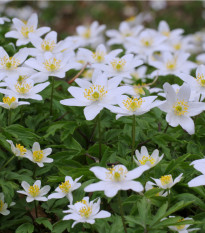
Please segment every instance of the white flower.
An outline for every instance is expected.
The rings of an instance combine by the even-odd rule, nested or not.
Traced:
[[[18,98],[13,96],[6,96],[8,97],[3,97],[3,102],[0,102],[0,106],[2,107],[11,110],[9,109],[14,109],[21,105],[28,105],[31,103],[23,101],[18,101]]]
[[[166,121],[173,127],[175,127],[179,125],[190,134],[194,134],[195,133],[195,129],[193,119],[192,121],[191,116],[195,116],[199,114],[203,111],[205,110],[205,103],[197,102],[189,102],[191,91],[190,87],[186,84],[184,83],[180,88],[177,94],[169,83],[165,83],[163,86],[166,94],[166,101],[163,101],[161,105],[157,106],[163,111],[167,113],[166,117]]]
[[[11,31],[5,34],[5,37],[13,38],[17,39],[16,45],[19,46],[28,44],[30,42],[29,35],[31,32],[37,35],[37,36],[41,36],[51,30],[50,29],[49,27],[42,27],[37,29],[38,22],[38,18],[37,14],[33,13],[29,18],[28,21],[24,22],[16,18],[13,19],[14,29],[16,29],[15,31]]]
[[[49,200],[45,197],[43,196],[45,195],[50,191],[50,187],[51,186],[47,185],[41,188],[41,182],[42,181],[38,180],[32,185],[34,186],[31,186],[25,181],[22,182],[21,185],[25,191],[17,191],[17,192],[22,194],[27,195],[26,201],[29,202],[31,202],[35,200],[38,201],[45,201]]]
[[[65,182],[62,182],[55,190],[56,192],[48,196],[48,199],[57,199],[65,197],[70,201],[70,203],[71,205],[73,201],[73,197],[72,192],[77,189],[81,186],[81,183],[77,183],[82,176],[78,178],[73,181],[72,177],[68,176],[65,177]]]
[[[149,111],[153,108],[156,107],[158,102],[152,102],[158,97],[156,96],[151,96],[139,98],[129,97],[125,95],[119,95],[117,99],[117,103],[119,106],[120,107],[110,105],[106,107],[110,110],[110,111],[117,114],[116,119],[118,119],[123,116],[141,115]]]
[[[159,158],[159,150],[155,149],[151,155],[149,155],[149,154],[146,147],[144,146],[142,146],[141,149],[141,153],[137,150],[135,151],[136,157],[136,159],[133,155],[134,160],[138,166],[147,165],[151,168],[152,167],[156,166],[162,159],[164,155],[163,153]]]
[[[96,68],[101,70],[104,71],[107,76],[110,77],[128,78],[130,79],[132,78],[131,73],[133,73],[136,67],[137,67],[143,64],[144,63],[132,54],[128,54],[126,55],[125,55],[120,58],[117,57],[110,60],[109,60],[108,64],[96,64],[95,67]]]
[[[39,56],[35,58],[31,58],[26,61],[25,64],[41,72],[42,75],[53,76],[61,78],[64,78],[67,71],[74,68],[78,69],[81,65],[75,62],[74,61],[74,54],[72,53],[66,53],[66,55],[62,54],[64,53],[52,54],[51,52],[47,52],[43,55],[45,56]]]
[[[108,80],[108,78],[103,74],[99,71],[95,71],[92,78],[92,83],[88,82],[87,80],[79,79],[79,78],[75,80],[76,82],[80,87],[69,87],[68,90],[74,98],[62,100],[60,102],[61,104],[69,106],[86,106],[84,109],[84,114],[87,120],[91,120],[95,118],[103,108],[110,104],[115,104],[116,102],[116,96],[120,95],[130,88],[131,87],[124,87],[126,86],[118,87],[118,86],[121,81],[121,78],[113,78]]]
[[[132,181],[135,179],[141,176],[143,172],[149,169],[148,165],[141,166],[130,171],[128,171],[126,167],[123,165],[117,165],[107,169],[105,168],[96,166],[91,168],[90,171],[92,171],[98,179],[102,180],[101,181],[94,184],[91,184],[87,186],[84,190],[85,192],[104,191],[105,195],[108,197],[114,197],[120,189],[121,190],[127,190],[131,189],[136,192],[140,192],[143,191],[143,187],[141,183],[137,181]]]
[[[118,44],[122,44],[122,45],[127,42],[127,38],[132,37],[137,37],[139,33],[143,28],[143,26],[141,25],[139,25],[132,27],[131,26],[129,23],[124,21],[120,23],[119,30],[114,30],[114,29],[106,31],[106,35],[110,38],[107,43],[109,45]]]
[[[29,34],[29,38],[31,42],[35,48],[30,48],[30,54],[33,56],[37,56],[42,55],[46,52],[50,52],[54,54],[60,53],[64,50],[68,48],[69,44],[64,41],[61,41],[57,43],[57,34],[55,31],[51,31],[46,35],[44,39],[37,35],[32,33]]]
[[[10,211],[6,208],[8,208],[8,204],[4,202],[4,194],[2,193],[0,193],[0,214],[5,215],[11,214],[10,213]],[[14,205],[14,203],[10,203],[12,204],[10,206]]]
[[[47,156],[51,154],[52,150],[51,148],[47,148],[43,150],[41,150],[40,145],[38,142],[34,142],[32,149],[32,151],[28,150],[27,151],[25,155],[25,157],[29,159],[31,161],[35,163],[40,167],[43,167],[44,165],[44,163],[52,163],[53,161],[53,159],[51,158],[47,158]]]
[[[158,187],[164,189],[169,189],[175,185],[176,183],[180,182],[180,181],[182,178],[183,173],[182,172],[179,176],[174,179],[174,182],[171,174],[162,176],[160,179],[156,179],[152,178],[155,182]]]
[[[188,229],[189,228],[191,224],[185,224],[187,225],[182,225],[168,226],[169,229],[173,231],[175,231],[179,233],[186,233],[198,230],[200,230],[200,228],[196,228]],[[189,220],[193,220],[192,218],[186,217],[188,218],[183,218],[178,221],[179,223],[183,223],[183,221]],[[173,218],[176,216],[169,216],[169,218]],[[166,219],[165,217],[164,219]]]
[[[67,213],[69,214],[62,219],[65,220],[74,220],[74,223],[72,224],[72,228],[78,223],[86,223],[93,224],[95,223],[95,219],[103,218],[107,218],[111,216],[112,215],[108,212],[103,210],[100,211],[100,204],[101,200],[102,199],[98,198],[96,203],[94,199],[94,201],[90,201],[89,203],[89,197],[85,197],[80,201],[78,202],[73,205],[68,205],[69,209],[70,210],[64,211],[62,212]]]
[[[14,146],[13,142],[10,140],[5,140],[11,145],[11,149],[13,153],[17,156],[23,157],[25,155],[26,151],[27,151],[25,147],[20,144],[16,144],[16,146]]]
[[[146,181],[145,187],[145,191],[152,190],[152,189],[156,189],[156,184],[150,181],[148,181],[147,183]],[[155,196],[159,196],[166,197],[168,194],[168,192],[163,190],[164,191],[161,191],[156,194],[155,195]]]
[[[199,65],[196,71],[196,78],[193,77],[187,74],[183,74],[183,73],[177,75],[181,78],[181,79],[190,85],[191,89],[198,97],[198,100],[200,95],[201,95],[201,102],[205,97],[205,66],[203,65]]]
[[[10,57],[4,49],[3,47],[0,47],[0,80],[1,80],[7,76],[14,75],[23,72],[29,72],[30,70],[30,68],[24,67],[20,67],[20,66],[26,59],[27,58],[29,49],[25,48],[19,50],[14,56]]]
[[[173,74],[177,76],[178,76],[179,73],[185,73],[189,74],[190,73],[192,69],[196,68],[197,65],[196,64],[192,62],[187,60],[190,55],[190,54],[182,52],[174,53],[173,54],[170,52],[165,52],[161,54],[161,59],[159,60],[154,60],[150,59],[149,64],[157,69],[156,71],[152,72],[151,77],[154,77],[158,75],[163,76],[165,76],[169,74]]]
[[[140,66],[140,67],[136,69],[131,73],[132,79],[133,80],[128,79],[124,79],[124,82],[130,84],[136,81],[142,80],[144,82],[146,78],[147,67],[145,66]]]
[[[11,20],[6,17],[0,17],[0,23],[1,25],[5,23],[6,22],[11,22],[9,21]]]
[[[200,186],[205,185],[205,159],[201,159],[193,161],[190,165],[194,165],[194,168],[200,172],[203,174],[195,178],[188,182],[188,186],[191,187],[196,187]]]
[[[0,88],[0,93],[2,93],[9,96],[16,96],[17,98],[32,99],[38,100],[42,100],[42,96],[38,94],[40,92],[46,88],[50,83],[48,82],[43,83],[35,85],[34,86],[35,82],[30,78],[25,78],[25,80],[22,76],[21,79],[15,78],[11,79],[9,78],[5,79],[5,84],[6,82],[7,89],[4,89]]]

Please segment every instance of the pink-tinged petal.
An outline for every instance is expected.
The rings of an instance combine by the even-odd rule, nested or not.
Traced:
[[[95,166],[97,167],[93,167],[89,170],[93,172],[98,179],[105,181],[107,181],[107,178],[106,177],[108,172],[109,172],[106,168],[102,167],[101,167]]]
[[[85,107],[84,109],[84,113],[86,120],[93,120],[100,112],[100,111],[104,108],[96,104],[92,104],[90,105]]]
[[[66,196],[66,194],[62,193],[52,193],[54,194],[50,194],[48,197],[48,199],[58,199],[62,198]]]
[[[142,166],[141,166],[132,170],[128,172],[126,176],[126,180],[130,180],[135,179],[141,176],[145,171],[149,169],[149,166],[145,165],[144,165]]]
[[[195,133],[195,127],[194,122],[190,117],[186,116],[181,116],[180,119],[179,123],[183,129],[187,131],[187,133],[189,133],[191,135]]]
[[[85,187],[84,191],[87,192],[100,191],[104,191],[110,184],[109,182],[102,181],[92,184],[89,185]]]
[[[61,100],[60,103],[67,106],[86,106],[86,103],[85,102],[81,102],[78,100],[74,98],[70,98],[70,99]]]
[[[101,210],[98,214],[97,213],[94,217],[98,219],[101,218],[107,218],[111,216],[111,214],[107,211],[102,210],[102,212]]]
[[[205,185],[205,175],[201,175],[193,179],[189,182],[188,181],[188,186],[191,187],[195,187]]]

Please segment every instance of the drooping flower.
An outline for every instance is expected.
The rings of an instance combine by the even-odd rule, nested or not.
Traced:
[[[14,142],[10,140],[6,140],[11,146],[11,151],[17,156],[24,157],[27,150],[25,147],[20,144],[16,144],[16,146],[12,143]]]
[[[175,127],[179,125],[190,134],[194,134],[195,130],[194,123],[192,119],[191,120],[191,116],[195,116],[199,114],[203,111],[205,110],[205,103],[197,102],[193,102],[189,101],[191,92],[190,86],[184,83],[180,88],[178,92],[176,93],[173,88],[169,83],[165,83],[163,86],[166,94],[166,101],[163,101],[161,105],[158,106],[161,110],[167,113],[166,117],[166,121],[173,127]]]
[[[110,104],[116,104],[116,96],[120,95],[125,92],[125,91],[130,89],[130,87],[122,86],[123,87],[118,87],[121,81],[121,78],[112,78],[108,80],[107,76],[103,74],[99,71],[94,71],[92,79],[92,83],[82,79],[76,79],[75,82],[81,87],[69,87],[68,90],[74,98],[62,100],[60,102],[61,104],[69,106],[86,106],[84,109],[84,114],[87,120],[91,120],[95,118],[103,108]]]
[[[148,190],[156,189],[156,184],[150,181],[148,181],[147,183],[146,181],[145,187],[145,191],[150,191]],[[163,190],[164,191],[161,191],[154,195],[159,196],[166,197],[168,194],[168,192]]]
[[[81,186],[81,183],[77,183],[81,178],[82,176],[78,178],[73,181],[72,177],[68,176],[65,177],[65,182],[63,182],[56,188],[54,193],[50,194],[48,197],[48,199],[57,199],[65,197],[69,200],[72,206],[73,198],[72,192],[77,189]]]
[[[180,175],[173,180],[172,176],[171,174],[162,176],[160,179],[156,179],[152,178],[155,182],[158,187],[164,189],[169,189],[175,185],[176,183],[180,182],[180,181],[182,178],[183,173],[180,174]]]
[[[45,27],[37,28],[38,22],[38,17],[36,13],[33,13],[26,22],[24,22],[16,18],[15,18],[12,20],[14,25],[13,25],[15,30],[13,31],[11,31],[5,34],[5,37],[9,38],[13,38],[17,39],[16,45],[19,46],[28,44],[30,41],[29,34],[32,33],[33,33],[38,36],[41,36],[49,31],[50,31],[50,29],[49,27]]]
[[[159,150],[155,149],[151,155],[149,155],[147,148],[144,146],[142,146],[141,149],[141,154],[137,149],[135,152],[135,156],[133,156],[135,163],[139,166],[148,165],[150,168],[156,166],[162,159],[164,155],[163,153],[159,158]],[[136,155],[136,159],[135,157]]]
[[[102,180],[101,181],[93,184],[88,185],[84,190],[85,192],[104,191],[105,195],[108,197],[114,197],[120,189],[121,190],[128,190],[130,189],[136,192],[140,192],[143,191],[143,187],[141,183],[137,181],[133,181],[142,175],[144,171],[148,170],[149,168],[147,165],[141,166],[130,171],[128,171],[126,167],[123,165],[117,165],[107,169],[105,168],[96,166],[91,168],[90,171],[92,171],[98,179]]]
[[[31,202],[35,200],[40,201],[45,201],[49,200],[43,195],[45,195],[50,191],[50,187],[51,186],[47,185],[41,188],[41,182],[40,180],[36,180],[33,185],[28,184],[26,181],[23,181],[21,184],[22,188],[23,186],[24,191],[17,191],[17,192],[22,194],[27,195],[26,201],[29,202]]]
[[[5,97],[7,96],[3,97],[3,102],[0,102],[0,106],[2,107],[11,110],[9,109],[14,109],[21,105],[28,105],[31,103],[24,101],[18,101],[18,98],[13,96],[11,97],[12,96],[8,97],[10,96]]]
[[[84,197],[81,201],[77,202],[73,205],[69,205],[68,204],[69,210],[63,211],[65,213],[69,213],[62,219],[65,220],[74,220],[74,223],[72,224],[72,228],[78,223],[86,223],[93,224],[95,223],[95,219],[103,218],[107,218],[111,216],[111,214],[107,211],[101,210],[100,212],[100,205],[101,199],[99,198],[98,197],[97,202],[93,201],[89,201],[89,197]]]
[[[39,167],[43,167],[44,165],[44,163],[52,163],[54,159],[46,157],[51,154],[52,150],[51,148],[47,148],[43,150],[41,150],[40,145],[38,142],[34,142],[32,149],[32,151],[28,150],[26,152],[25,157],[27,158],[34,163],[36,163]]]

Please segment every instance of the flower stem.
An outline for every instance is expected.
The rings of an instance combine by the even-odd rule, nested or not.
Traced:
[[[8,112],[8,126],[11,125],[11,110],[12,112],[11,108]]]
[[[165,134],[169,126],[168,122],[167,125],[164,131]]]
[[[35,212],[36,218],[38,218],[37,208],[37,204],[36,200],[34,200]]]
[[[53,100],[54,86],[54,78],[52,75],[51,79],[52,83],[51,84],[51,96],[50,109],[50,114],[52,117],[53,113]]]
[[[97,121],[98,126],[98,130],[99,142],[99,160],[101,160],[102,156],[102,150],[101,139],[102,141],[101,136],[101,124],[100,113],[99,113]]]
[[[3,166],[2,168],[5,168],[16,156],[17,155],[13,155]]]
[[[127,233],[127,231],[125,221],[123,209],[122,204],[121,198],[121,194],[119,190],[118,193],[118,201],[120,212],[123,225],[125,233]]]
[[[136,121],[134,113],[133,115],[132,130],[132,150],[131,159],[133,162],[133,157],[135,150],[135,137],[136,131],[135,133],[136,125]]]

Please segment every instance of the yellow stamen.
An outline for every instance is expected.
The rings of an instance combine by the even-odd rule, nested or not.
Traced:
[[[4,206],[4,203],[1,199],[0,201],[0,213],[2,211]]]
[[[43,41],[41,45],[41,48],[45,51],[51,51],[52,52],[55,46],[56,45],[54,41],[44,40]]]
[[[107,94],[107,90],[106,92],[104,86],[101,87],[101,85],[92,85],[89,89],[85,89],[84,96],[85,98],[89,100],[96,101],[100,100]]]
[[[25,147],[19,144],[16,144],[16,148],[20,151],[20,155],[23,156],[26,152],[27,151],[26,148],[23,148]]]
[[[145,94],[145,92],[143,88],[143,87],[147,86],[144,84],[140,85],[139,83],[138,85],[134,85],[133,88],[136,94],[143,95]]]
[[[46,69],[47,70],[52,72],[58,70],[60,67],[61,60],[57,60],[56,58],[52,58],[48,60],[44,60],[46,61],[43,63]]]
[[[17,81],[20,85],[21,84],[27,79],[28,79],[28,76],[26,75],[20,75]]]
[[[91,79],[93,75],[93,70],[91,69],[89,70],[85,70],[82,75],[84,77],[90,80],[91,80]]]
[[[39,186],[37,185],[32,185],[34,186],[30,186],[28,190],[28,193],[33,197],[35,197],[39,195],[40,191]]]
[[[146,47],[150,47],[153,43],[153,40],[151,39],[147,40],[149,39],[142,39],[141,41],[142,45]]]
[[[106,178],[112,180],[116,182],[118,182],[124,179],[125,178],[128,171],[122,167],[121,166],[115,167],[114,166],[111,168],[106,169],[109,171],[107,172],[106,173]]]
[[[31,32],[34,32],[34,27],[32,26],[25,26],[27,25],[21,27],[21,34],[26,38],[28,38],[28,34]]]
[[[169,70],[174,70],[176,67],[176,59],[175,59],[171,61],[168,61],[166,64],[166,68]]]
[[[1,67],[2,65],[5,69],[9,70],[13,70],[17,68],[20,64],[20,61],[14,57],[10,57],[4,56],[4,57],[0,59]]]
[[[181,48],[181,43],[178,43],[174,45],[174,49],[176,50],[180,50]]]
[[[70,185],[69,180],[66,181],[62,183],[61,182],[61,186],[60,184],[59,187],[62,191],[64,193],[68,193],[71,187],[71,183]]]
[[[149,155],[147,156],[143,156],[141,160],[138,161],[143,165],[144,165],[149,161],[151,164],[152,166],[154,164],[156,160]]]
[[[135,20],[136,18],[136,16],[132,16],[128,18],[124,21],[128,22],[131,22]]]
[[[3,103],[10,105],[9,106],[14,102],[16,101],[16,98],[14,97],[9,98],[11,97],[4,97],[3,99]]]
[[[173,107],[174,111],[175,114],[179,116],[184,115],[186,112],[187,114],[187,111],[189,106],[187,101],[186,103],[183,99],[183,101],[177,101]]]
[[[122,71],[126,63],[127,62],[123,59],[114,59],[111,63],[112,66],[114,70],[118,71],[118,72]]]
[[[167,176],[162,176],[160,179],[162,185],[166,185],[171,183],[172,181],[172,176],[170,175],[165,175]]]
[[[197,82],[203,87],[205,87],[205,79],[204,74],[198,74],[197,77]]]
[[[89,39],[91,36],[91,32],[90,27],[89,29],[88,27],[82,35],[84,38]]]
[[[127,99],[123,101],[123,105],[127,108],[127,110],[135,112],[133,111],[135,111],[139,108],[141,107],[143,101],[142,98],[133,98],[127,97]]]
[[[33,160],[36,162],[41,162],[44,157],[44,154],[42,150],[38,150],[40,151],[34,151],[33,154]]]
[[[164,36],[169,37],[170,35],[170,31],[163,31],[162,33]]]
[[[93,52],[92,58],[93,56],[93,59],[97,61],[99,63],[103,62],[104,60],[104,58],[106,54],[102,51],[100,53],[99,51],[94,53]]]
[[[83,217],[87,218],[91,215],[92,211],[92,208],[89,206],[87,205],[83,207],[79,210],[79,212],[82,218]]]
[[[18,82],[15,86],[16,91],[21,94],[25,94],[29,92],[29,91],[32,87],[32,86],[25,82]]]

